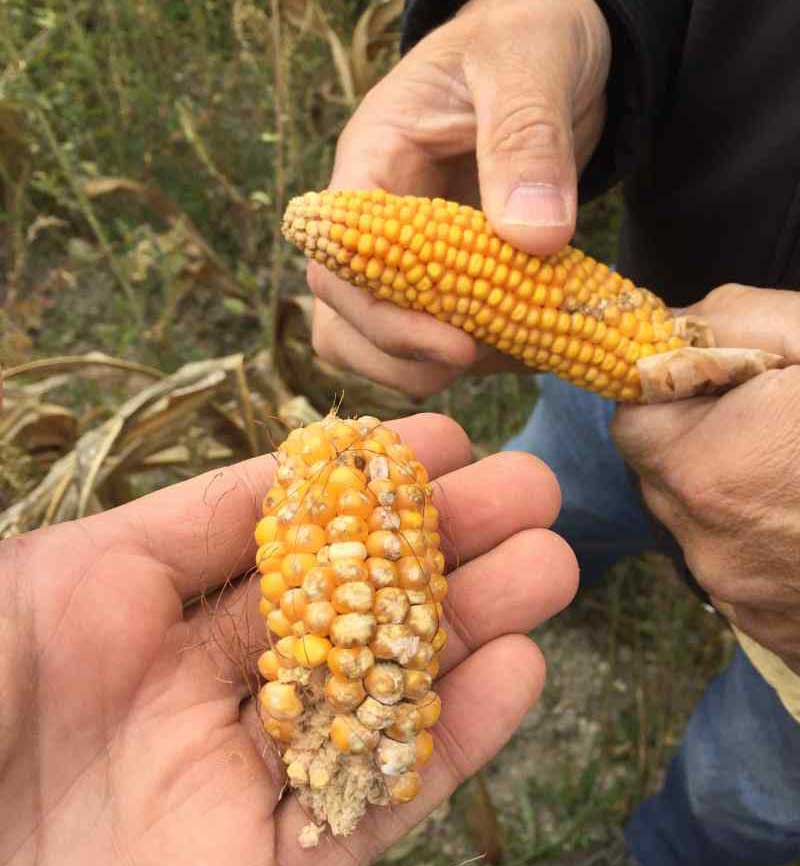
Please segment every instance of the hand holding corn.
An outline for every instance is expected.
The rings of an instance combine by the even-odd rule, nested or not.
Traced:
[[[269,644],[259,612],[262,589],[253,568],[257,547],[253,535],[264,493],[287,481],[285,463],[266,455],[224,470],[212,472],[109,512],[0,542],[0,861],[51,864],[203,863],[257,863],[296,866],[320,862],[352,866],[352,860],[329,842],[313,853],[299,848],[296,837],[311,817],[284,786],[286,769],[264,727],[258,697],[258,660]],[[578,580],[573,556],[564,543],[542,528],[551,523],[559,506],[558,486],[544,465],[525,455],[503,454],[472,464],[469,441],[455,423],[437,416],[420,416],[391,425],[388,438],[400,437],[430,474],[443,551],[454,579],[443,605],[450,640],[441,652],[437,689],[443,714],[432,730],[437,745],[421,772],[420,794],[409,804],[374,809],[367,824],[348,839],[348,849],[365,864],[419,820],[501,747],[539,692],[544,674],[542,658],[525,633],[569,602]],[[365,499],[345,484],[336,505],[358,512]],[[331,596],[339,606],[358,604],[359,592],[344,582]],[[382,695],[383,670],[396,662],[386,658],[363,686]],[[350,701],[355,679],[332,689],[337,701]],[[292,542],[306,547],[315,533],[297,530]],[[347,532],[353,521],[342,519],[325,531]],[[208,604],[188,603],[204,593]],[[415,686],[428,684],[423,671]],[[425,626],[417,616],[408,625]]]
[[[362,101],[339,139],[331,189],[413,191],[467,203],[481,201],[488,220],[509,244],[544,257],[563,248],[575,232],[577,174],[585,168],[601,135],[605,116],[605,88],[612,46],[606,22],[594,0],[471,0],[452,18],[416,45]],[[473,372],[519,367],[513,357],[489,352],[458,329],[445,327],[433,317],[421,317],[385,304],[375,305],[368,296],[315,266],[308,277],[317,298],[314,320],[314,345],[321,358],[422,397],[438,392],[468,368]]]

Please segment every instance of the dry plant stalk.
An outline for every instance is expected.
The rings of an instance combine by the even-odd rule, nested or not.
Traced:
[[[427,473],[398,435],[371,416],[347,421],[331,414],[323,420],[294,430],[278,450],[275,483],[263,498],[263,517],[256,526],[257,566],[261,576],[261,609],[272,643],[259,659],[258,667],[266,682],[258,696],[265,731],[279,743],[290,784],[313,819],[298,838],[304,848],[316,845],[326,824],[335,835],[350,835],[369,805],[402,804],[416,797],[421,783],[418,771],[430,758],[434,741],[428,729],[438,720],[441,703],[432,686],[447,635],[441,624],[443,602],[447,589],[436,510]]]

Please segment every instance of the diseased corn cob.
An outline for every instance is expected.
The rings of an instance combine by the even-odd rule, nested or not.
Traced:
[[[402,307],[423,310],[539,371],[551,371],[579,386],[618,401],[658,402],[724,390],[779,364],[781,358],[753,350],[715,350],[710,329],[691,317],[676,318],[658,297],[570,246],[544,260],[515,249],[496,235],[481,211],[446,200],[394,195],[378,190],[311,192],[290,201],[282,225],[284,235],[303,252],[349,282]]]
[[[638,399],[641,394],[637,360],[684,346],[687,342],[674,331],[674,318],[660,299],[570,246],[544,261],[515,249],[495,234],[480,211],[445,200],[392,195],[379,190],[368,192],[311,192],[290,202],[283,224],[284,235],[310,256],[351,283],[368,288],[373,295],[405,307],[426,311],[536,369],[552,371],[582,387],[625,402]]]
[[[439,549],[438,517],[425,470],[395,433],[370,416],[348,421],[334,416],[293,431],[278,449],[275,483],[263,499],[263,517],[255,528],[262,596],[261,607],[272,643],[259,659],[259,669],[266,682],[259,695],[264,728],[280,745],[290,782],[318,825],[328,824],[335,835],[351,833],[368,804],[402,803],[415,798],[421,781],[417,771],[430,757],[434,742],[428,730],[438,719],[441,702],[432,687],[447,634],[441,626],[442,602],[447,590],[443,556]],[[320,828],[311,824],[301,835],[301,844],[315,844]]]

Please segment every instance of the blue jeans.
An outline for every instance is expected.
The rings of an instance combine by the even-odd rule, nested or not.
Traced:
[[[690,720],[680,750],[671,763],[663,788],[634,811],[625,831],[628,846],[641,866],[780,866],[800,857],[800,727],[739,649],[726,670],[710,684]],[[637,492],[607,430],[614,410],[614,404],[549,376],[541,376],[539,401],[524,430],[505,447],[535,454],[551,466],[562,486],[563,508],[554,528],[572,544],[581,565],[582,582],[597,580],[616,560],[657,546]]]

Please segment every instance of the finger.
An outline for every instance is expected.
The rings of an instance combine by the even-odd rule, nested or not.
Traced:
[[[697,428],[717,404],[717,397],[699,397],[674,403],[643,405],[618,405],[610,425],[610,433],[618,449],[628,463],[642,476],[658,475],[665,461],[679,444],[682,438]]]
[[[252,567],[256,548],[253,536],[254,527],[261,514],[261,500],[271,485],[274,473],[274,457],[264,455],[221,470],[213,471],[145,497],[95,518],[115,534],[126,529],[132,547],[162,563],[170,570],[173,583],[184,600],[210,591]],[[434,478],[453,471],[471,459],[471,446],[465,432],[453,421],[441,415],[421,414],[391,423]]]
[[[477,124],[477,154],[482,204],[491,224],[511,244],[538,255],[554,253],[567,244],[574,233],[577,208],[577,172],[574,148],[572,102],[575,91],[578,60],[573,41],[542,37],[541,21],[524,9],[519,25],[533,32],[520,34],[512,44],[505,38],[505,51],[476,51],[470,54],[465,65],[467,84],[473,94]],[[509,22],[484,18],[485,30],[480,36],[481,43],[487,45],[502,38]]]
[[[370,808],[355,834],[345,839],[334,839],[326,835],[318,848],[306,852],[297,847],[297,833],[309,820],[294,796],[288,798],[277,809],[278,831],[276,850],[276,862],[291,862],[297,866],[333,866],[342,862],[368,863],[428,814],[460,784],[494,756],[515,731],[521,719],[540,695],[545,675],[544,661],[537,647],[527,638],[520,635],[509,635],[491,642],[444,677],[438,686],[443,708],[441,718],[433,730],[435,746],[430,764],[422,770],[422,788],[418,797],[409,804],[393,808]]]
[[[398,389],[420,399],[441,391],[461,373],[458,356],[466,367],[476,355],[475,343],[468,337],[461,334],[465,341],[454,340],[461,348],[455,357],[444,344],[450,342],[445,337],[441,347],[434,350],[440,358],[448,355],[454,365],[425,359],[425,351],[420,351],[420,358],[415,360],[399,358],[385,352],[375,344],[375,337],[371,330],[371,315],[362,317],[357,328],[327,304],[316,300],[312,330],[312,341],[315,352],[330,363],[366,376],[374,382]],[[385,302],[375,302],[380,308],[378,315],[383,325],[391,331],[395,313],[407,313],[415,319],[429,320],[450,332],[460,333],[454,328],[442,325],[430,316],[393,307]],[[336,282],[335,295],[340,285],[344,287],[344,295],[354,292],[359,296],[370,297],[361,290],[350,287],[328,274]],[[337,296],[331,298],[338,308],[346,310],[348,301]],[[406,336],[401,339],[407,342],[406,346],[410,352],[414,337]],[[402,329],[413,335],[416,327],[407,324]],[[420,330],[429,331],[424,325]]]
[[[554,474],[541,460],[527,453],[507,451],[498,453],[439,479],[434,486],[433,501],[440,513],[440,531],[443,551],[450,569],[494,547],[506,538],[524,529],[535,527],[545,528],[553,523],[560,509],[560,490]]]
[[[765,648],[779,656],[783,662],[796,671],[800,671],[800,614],[790,609],[780,612],[776,612],[738,604],[726,607],[726,615],[739,629]]]
[[[729,284],[716,288],[700,302],[686,311],[700,317],[710,325],[718,346],[752,348],[783,355],[790,364],[800,363],[800,296],[797,292],[759,288],[734,284]]]
[[[469,366],[476,358],[476,344],[467,334],[422,312],[400,308],[386,301],[377,300],[365,290],[351,285],[335,277],[320,265],[312,262],[308,270],[308,283],[315,296],[333,309],[372,344],[389,355],[400,358],[425,359],[441,365],[462,368]]]
[[[441,672],[446,673],[483,645],[505,634],[527,633],[565,608],[574,597],[578,586],[578,566],[574,553],[564,540],[550,531],[542,529],[529,529],[513,536],[494,549],[463,566],[449,576],[449,590],[444,605],[448,642],[441,655]]]

